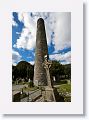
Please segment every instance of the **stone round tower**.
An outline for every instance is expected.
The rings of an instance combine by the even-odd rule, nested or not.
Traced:
[[[46,86],[47,84],[46,72],[44,67],[43,64],[44,60],[44,56],[47,55],[48,57],[48,53],[47,42],[45,29],[44,20],[41,18],[39,18],[37,22],[37,27],[36,40],[36,44],[35,55],[35,59],[34,74],[34,85],[39,86]]]

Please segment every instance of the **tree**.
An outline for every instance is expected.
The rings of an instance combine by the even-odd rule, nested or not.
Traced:
[[[52,66],[51,64],[50,73],[52,79],[52,76],[55,76],[56,80],[58,81],[61,73],[63,72],[62,68],[62,64],[61,66],[60,62],[56,61],[52,61]]]
[[[33,80],[34,70],[34,66],[29,63],[25,61],[22,61],[18,63],[15,67],[15,69],[12,65],[12,75],[14,76],[14,80],[16,80],[16,78],[25,78],[23,79],[28,80],[30,78],[32,80]]]
[[[52,64],[50,70],[51,79],[54,75],[56,79],[56,81],[59,81],[61,79],[70,78],[71,76],[71,64],[63,65],[59,63],[61,62],[57,61],[52,61]]]
[[[66,77],[66,78],[70,79],[68,78],[71,78],[71,64],[66,64],[68,65],[63,65],[64,67],[64,73]]]

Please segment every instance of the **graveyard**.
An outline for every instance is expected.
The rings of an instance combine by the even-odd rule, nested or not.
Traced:
[[[44,94],[44,89],[40,87],[32,86],[30,86],[30,82],[24,82],[22,83],[23,82],[18,83],[18,86],[15,82],[12,87],[13,90],[11,91],[15,92],[20,93],[19,100],[17,96],[17,101],[15,100],[16,101],[12,100],[15,102],[31,102],[36,101],[33,99],[37,99],[39,103],[40,102],[44,102],[45,100],[43,99],[46,99],[42,97],[42,91]],[[55,86],[54,84],[54,88],[57,88],[58,92],[61,97],[63,97],[64,100],[61,101],[61,100],[58,102],[71,102],[71,83],[67,83],[69,82],[65,83],[67,84],[61,82],[57,83]],[[70,80],[65,80],[68,81]],[[39,100],[42,99],[41,101]]]
[[[12,66],[12,101],[15,102],[71,102],[71,64],[63,65],[59,62],[61,61],[50,60],[49,57],[48,51],[47,40],[46,36],[44,20],[41,18],[39,18],[37,22],[37,29],[36,40],[35,59],[35,64],[33,65],[25,61],[20,61],[16,66]]]

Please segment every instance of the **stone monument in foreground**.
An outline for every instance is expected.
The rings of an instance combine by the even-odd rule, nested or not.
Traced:
[[[45,29],[44,20],[41,18],[39,18],[37,22],[37,26],[36,41],[36,46],[35,55],[35,59],[34,74],[34,85],[36,86],[40,86],[44,88],[45,90],[45,100],[48,102],[57,101],[55,100],[54,87],[53,89],[50,77],[49,69],[51,65],[51,61],[48,60],[49,57],[48,54],[47,42]]]

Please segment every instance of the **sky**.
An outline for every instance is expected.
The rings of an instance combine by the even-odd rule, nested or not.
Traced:
[[[50,60],[56,60],[60,62],[62,64],[70,64],[71,62],[71,13],[69,12],[17,12],[13,12],[12,15],[12,63],[13,65],[17,65],[19,61],[26,61],[32,64],[33,66],[35,59],[35,55],[36,39],[36,35],[37,21],[39,18],[43,18],[45,23],[46,34],[47,40],[48,49],[49,57]]]

